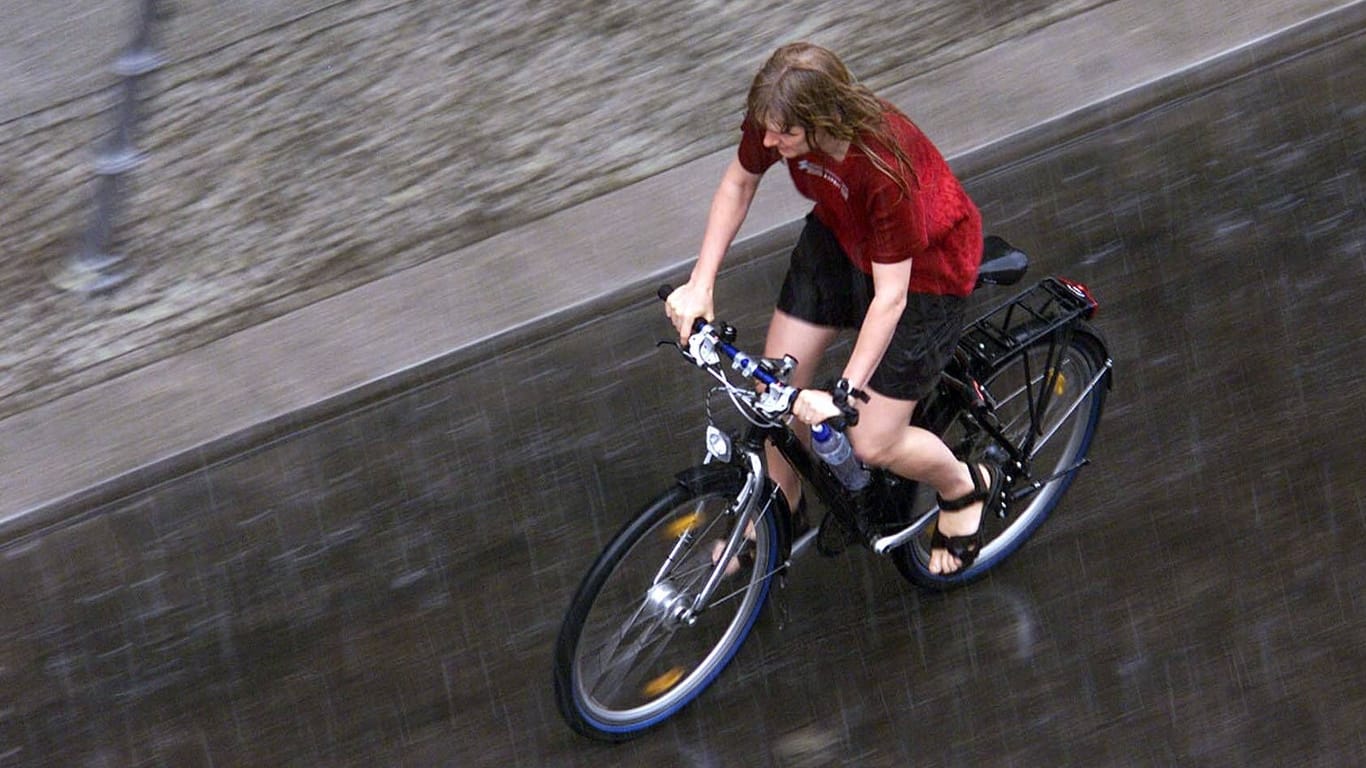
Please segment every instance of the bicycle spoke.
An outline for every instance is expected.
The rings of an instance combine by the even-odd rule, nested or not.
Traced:
[[[603,640],[597,647],[586,649],[586,655],[596,658],[599,675],[590,687],[592,694],[612,696],[618,693],[632,671],[644,671],[662,654],[674,632],[667,617],[643,618],[649,611],[650,594],[648,588],[636,598],[637,607],[616,631]],[[685,594],[693,590],[717,567],[698,545],[705,541],[723,516],[719,515],[708,520],[700,532],[694,532],[691,524],[680,526],[679,530],[665,529],[670,535],[694,537],[680,551],[672,551],[653,585],[669,580],[679,593]],[[697,503],[691,511],[678,516],[675,522],[700,518],[702,503]],[[639,655],[653,645],[653,649],[643,661]]]
[[[1103,367],[1087,384],[1083,390],[1059,415],[1057,419],[1040,438],[1030,455],[1031,460],[1053,436],[1057,431],[1072,415],[1091,393],[1108,372],[1108,367]]]
[[[1073,367],[1070,358],[1058,361],[1057,365],[1030,375],[1027,381],[1018,386],[997,402],[997,414],[1007,413],[1011,415],[1002,425],[1002,432],[1018,443],[1032,424],[1036,434],[1041,436],[1034,446],[1030,456],[1037,454],[1043,444],[1076,407],[1076,401],[1063,412],[1049,408],[1037,415],[1032,413],[1033,406],[1040,404],[1055,405],[1061,395],[1056,390],[1059,381],[1066,382],[1067,378],[1062,367]],[[1025,408],[1010,408],[1010,404],[1023,395],[1027,396],[1027,403]],[[1047,397],[1044,390],[1049,388],[1048,382],[1052,382],[1052,397]],[[1022,368],[1030,368],[1022,362]],[[1030,424],[1021,423],[1029,419]]]
[[[669,554],[652,581],[652,585],[658,584],[666,579],[674,566],[683,561],[692,550],[692,544],[700,538],[692,532],[699,519],[704,518],[701,509],[703,503],[699,500],[694,502],[692,511],[680,515],[664,528],[665,537],[676,539]]]
[[[592,655],[605,656],[611,656],[615,654],[618,646],[630,633],[632,629],[649,609],[650,598],[648,590],[637,598],[638,606],[622,624],[618,631],[611,634],[598,646],[589,650]],[[690,576],[711,571],[709,566],[700,565],[676,575]],[[658,624],[664,622],[664,617],[657,617],[653,620]],[[698,579],[694,578],[694,584]]]
[[[734,598],[742,595],[778,573],[779,568],[774,568],[758,579],[754,580],[739,588],[719,598],[715,599],[705,607],[709,610],[712,609]]]
[[[982,379],[980,385],[989,395],[995,421],[979,421],[973,414],[961,413],[944,435],[957,454],[971,457],[996,445],[1021,463],[1022,474],[1013,478],[1006,514],[983,518],[984,543],[975,562],[962,576],[947,578],[928,572],[930,546],[928,537],[893,534],[878,541],[881,551],[893,554],[900,570],[913,582],[936,588],[947,588],[971,581],[1013,553],[1047,518],[1086,461],[1086,454],[1105,396],[1104,385],[1110,366],[1103,347],[1090,332],[1068,333],[1057,338],[1040,338],[1005,365]],[[916,513],[934,506],[928,491],[917,497]]]
[[[667,643],[674,633],[667,629],[659,636],[663,641],[656,640],[657,648],[645,665],[638,664],[637,659],[641,651],[651,646],[651,638],[655,636],[655,631],[665,627],[666,621],[661,617],[655,621],[633,641],[627,645],[623,653],[619,654],[614,653],[610,663],[598,665],[601,673],[591,686],[590,691],[596,698],[603,698],[600,694],[605,688],[608,695],[613,696],[620,691],[627,677],[634,671],[639,672],[659,657]]]
[[[621,629],[597,648],[589,650],[598,660],[598,676],[588,688],[595,698],[614,697],[622,691],[633,672],[644,673],[660,658],[677,632],[664,617],[647,620],[631,642],[621,645],[642,623],[638,621],[646,610],[643,600],[641,605],[623,625]],[[656,687],[666,690],[687,671],[680,668],[672,668],[650,682],[649,688]],[[759,584],[752,582],[714,601],[707,606],[708,610],[743,594]],[[683,574],[708,574],[713,567],[709,564],[696,566]],[[762,577],[759,581],[766,580],[776,573],[776,569]],[[643,659],[640,654],[648,649],[649,653]]]
[[[557,670],[556,684],[562,715],[592,731],[619,734],[670,712],[692,700],[731,659],[748,634],[769,588],[771,574],[759,576],[763,569],[751,568],[743,573],[744,587],[698,606],[698,597],[713,580],[726,583],[717,595],[743,583],[723,576],[729,558],[713,562],[714,551],[722,541],[730,551],[752,538],[765,570],[772,563],[777,532],[772,518],[757,516],[752,531],[735,512],[736,501],[750,486],[731,473],[719,470],[699,470],[697,486],[678,485],[668,490],[637,525],[627,524],[594,567],[601,580],[587,579],[576,600],[592,600],[583,613],[569,615],[578,625],[578,636],[563,633],[556,653],[570,652],[569,664]]]
[[[596,646],[585,650],[584,657],[594,657],[599,659],[599,669],[606,665],[600,660],[614,656],[622,641],[629,635],[632,628],[647,608],[646,602],[642,601],[639,608],[631,614],[616,632],[611,633]]]

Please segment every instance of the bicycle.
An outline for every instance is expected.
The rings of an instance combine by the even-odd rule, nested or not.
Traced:
[[[911,422],[939,434],[962,461],[992,461],[1003,469],[1005,486],[997,509],[983,511],[984,546],[973,564],[947,576],[928,571],[932,527],[937,511],[934,491],[883,470],[869,468],[871,482],[856,492],[844,487],[829,466],[811,454],[788,424],[797,389],[787,384],[797,360],[756,358],[735,347],[735,329],[723,323],[695,322],[684,357],[720,382],[712,391],[724,394],[748,423],[740,430],[723,430],[709,409],[704,462],[679,473],[672,486],[621,527],[585,575],[565,615],[555,648],[554,677],[558,711],[575,732],[608,742],[631,739],[675,714],[707,688],[731,661],[750,632],[776,579],[785,577],[797,556],[815,543],[860,544],[892,561],[902,575],[917,586],[941,591],[971,583],[1004,561],[1038,529],[1062,498],[1087,456],[1113,374],[1104,336],[1088,322],[1099,306],[1084,284],[1050,276],[982,314],[966,328],[933,393],[918,405]],[[801,532],[765,468],[764,442],[775,445],[827,511],[819,526]],[[977,285],[1018,284],[1028,267],[1028,256],[998,237],[987,237]],[[727,359],[742,383],[734,383],[722,363]],[[742,564],[738,573],[725,574],[732,561]],[[845,399],[841,407],[850,419],[856,415]]]

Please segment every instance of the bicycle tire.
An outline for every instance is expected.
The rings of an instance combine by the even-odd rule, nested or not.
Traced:
[[[1058,426],[1051,439],[1041,445],[1030,474],[1043,479],[1078,464],[1087,457],[1103,408],[1109,381],[1102,381],[1085,393],[1085,387],[1102,374],[1107,363],[1106,347],[1098,330],[1079,322],[1059,360],[1060,375],[1054,382],[1055,389],[1045,422],[1046,427]],[[1003,519],[989,512],[983,518],[985,542],[974,564],[947,576],[928,571],[931,528],[890,553],[897,568],[906,579],[919,586],[944,591],[976,581],[1016,552],[1051,515],[1075,478],[1075,470],[1057,477],[1029,496],[1011,503]],[[1025,360],[1031,361],[1031,386],[1044,387],[1046,378],[1038,359],[1047,355],[1051,339],[1046,337],[1033,342],[1022,355],[1007,362],[980,382],[997,403],[997,414],[1013,439],[1018,436],[1022,422],[1028,422],[1024,380]],[[971,443],[969,421],[961,412],[948,415],[941,435],[960,458],[980,460],[985,446]],[[934,492],[926,486],[918,489],[911,518],[933,508]]]
[[[779,555],[776,509],[770,508],[756,521],[753,565],[723,579],[710,607],[699,614],[694,625],[668,620],[652,583],[665,584],[682,595],[699,586],[711,569],[711,542],[726,535],[732,506],[744,483],[744,475],[728,465],[708,465],[689,472],[686,479],[663,493],[623,526],[588,570],[569,606],[556,643],[554,677],[557,706],[569,727],[593,739],[617,742],[633,738],[683,709],[711,684],[734,657],[748,635],[767,598]],[[691,538],[669,565],[670,553],[685,534]],[[759,500],[761,504],[777,495],[768,490]]]

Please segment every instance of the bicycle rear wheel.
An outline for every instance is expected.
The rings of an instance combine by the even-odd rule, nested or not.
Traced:
[[[556,644],[555,685],[558,708],[569,726],[583,735],[609,741],[624,741],[665,720],[696,698],[730,662],[749,633],[767,597],[779,550],[775,508],[770,503],[755,525],[753,563],[722,581],[710,604],[690,622],[678,617],[678,607],[692,602],[713,570],[712,543],[725,537],[734,520],[733,507],[744,477],[726,466],[704,468],[658,497],[616,535],[587,573],[568,609]],[[761,505],[775,497],[771,492],[760,499]]]
[[[1017,445],[1025,444],[1031,425],[1030,410],[1044,403],[1027,476],[1014,479],[1012,499],[1003,517],[987,512],[983,518],[984,546],[972,566],[944,577],[928,571],[932,525],[892,553],[894,562],[905,578],[917,585],[944,590],[974,581],[1009,557],[1038,529],[1061,500],[1087,455],[1102,412],[1107,386],[1107,353],[1097,331],[1080,323],[1062,346],[1057,336],[1040,338],[981,382],[996,407],[996,414],[1008,438]],[[993,438],[962,413],[954,414],[941,436],[960,458],[973,462],[1000,451]],[[915,519],[935,509],[933,489],[919,488],[909,519]],[[1041,485],[1032,492],[1021,492],[1037,480]]]

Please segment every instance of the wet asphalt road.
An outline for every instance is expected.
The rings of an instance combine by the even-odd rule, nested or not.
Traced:
[[[1066,274],[1091,284],[1103,304],[1097,322],[1109,336],[1117,377],[1092,458],[1057,515],[1023,551],[987,582],[943,597],[908,590],[890,565],[862,554],[802,563],[783,598],[789,619],[785,627],[771,614],[715,690],[662,731],[616,752],[587,749],[568,739],[569,765],[621,759],[630,764],[915,765],[1346,765],[1366,760],[1366,607],[1359,593],[1366,582],[1366,456],[1361,378],[1366,322],[1356,306],[1366,294],[1363,206],[1363,92],[1349,83],[1364,45],[1356,39],[1261,71],[1249,78],[1185,98],[1096,135],[971,181],[988,223],[1035,252],[1038,271]]]
[[[566,600],[595,552],[629,513],[699,452],[703,380],[652,346],[666,329],[645,287],[602,312],[458,370],[436,373],[341,416],[280,431],[278,438],[4,547],[0,602],[18,607],[0,621],[0,681],[9,693],[0,717],[0,765],[458,765],[462,766],[1347,765],[1366,763],[1366,564],[1366,480],[1363,475],[1366,262],[1361,169],[1366,163],[1360,31],[967,181],[989,226],[1035,255],[1035,274],[1062,273],[1094,288],[1117,379],[1088,467],[1040,534],[986,582],[941,597],[912,590],[888,563],[860,553],[804,560],[722,679],[681,715],[633,743],[609,748],[575,737],[557,718],[550,686],[550,650]],[[727,271],[718,309],[756,343],[782,270],[781,242]]]

